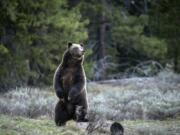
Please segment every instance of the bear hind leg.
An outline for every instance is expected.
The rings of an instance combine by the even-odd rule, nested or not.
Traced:
[[[66,107],[65,103],[64,103],[60,101],[56,104],[55,111],[55,122],[57,126],[64,126],[66,123],[70,118],[69,119],[69,114],[66,108]]]

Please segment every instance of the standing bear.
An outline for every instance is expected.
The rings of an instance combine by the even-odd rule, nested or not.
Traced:
[[[87,120],[86,116],[88,109],[87,95],[86,86],[86,77],[83,66],[84,54],[84,49],[83,44],[69,43],[68,42],[68,47],[64,54],[61,64],[58,67],[55,73],[53,83],[54,83],[54,87],[56,94],[59,99],[58,103],[56,104],[55,111],[55,122],[57,126],[61,126],[66,124],[67,121],[72,119],[78,122],[86,122]]]

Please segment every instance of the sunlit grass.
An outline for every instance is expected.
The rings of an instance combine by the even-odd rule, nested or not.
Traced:
[[[35,119],[31,119],[18,116],[19,117],[14,117],[2,115],[0,117],[0,135],[25,135],[23,134],[30,135],[80,135],[85,134],[76,126],[75,122],[70,121],[67,125],[66,127],[59,127],[55,126],[54,122],[51,120],[47,118]]]
[[[83,129],[78,126],[75,122],[71,121],[68,122],[66,126],[62,127],[57,127],[52,120],[46,117],[44,117],[36,119],[31,119],[19,116],[14,116],[0,115],[0,135],[56,135],[84,135],[88,133],[86,131],[85,133],[85,128]],[[174,135],[178,135],[180,132],[180,120],[179,118],[177,119],[168,119],[163,121],[155,120],[136,120],[134,121],[130,120],[120,121],[123,126],[125,130],[125,135]],[[99,130],[93,133],[95,135],[108,135],[109,133],[99,129]],[[107,131],[109,130],[108,128]]]

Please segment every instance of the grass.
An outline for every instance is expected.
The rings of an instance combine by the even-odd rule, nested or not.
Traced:
[[[153,78],[133,78],[120,80],[110,81],[101,82],[101,84],[91,83],[88,86],[89,98],[92,100],[89,100],[91,109],[97,113],[103,115],[109,120],[134,120],[138,119],[147,120],[163,120],[169,118],[175,118],[180,116],[180,81],[179,76],[174,77],[174,75],[169,76],[169,79],[165,73],[165,76],[161,75]]]
[[[157,77],[153,78],[134,78],[118,80],[108,82],[100,83],[88,83],[88,95],[90,110],[98,114],[103,115],[109,120],[126,120],[147,119],[162,120],[168,118],[175,118],[180,116],[180,76],[171,74],[168,76],[165,72]],[[0,114],[5,114],[15,116],[23,116],[31,118],[36,118],[43,115],[53,118],[54,114],[54,109],[58,99],[53,91],[53,90],[34,88],[19,88],[0,95]]]
[[[131,78],[127,79],[106,81],[97,83],[88,83],[87,86],[90,111],[89,116],[95,115],[94,119],[96,120],[93,126],[98,125],[99,119],[103,120],[101,124],[106,126],[109,121],[120,121],[123,126],[124,126],[126,135],[175,135],[180,134],[180,76],[173,73],[162,72],[157,77],[147,78]],[[86,130],[85,126],[78,126],[75,122],[71,121],[64,127],[56,127],[53,119],[54,115],[54,107],[58,100],[54,91],[49,89],[29,88],[18,88],[0,95],[0,135],[49,135],[58,134],[62,135],[81,134],[86,134],[85,130]],[[105,132],[100,125],[100,128],[94,132],[93,135],[98,134],[109,134],[109,126]]]
[[[133,121],[131,120],[127,120],[122,122],[122,123],[125,128],[125,133],[127,134],[131,134],[133,133],[139,135],[178,135],[180,132],[180,120],[179,118],[177,119],[169,119],[161,121],[157,120],[144,120],[146,121],[138,120]]]
[[[65,127],[57,127],[52,120],[46,117],[44,117],[36,119],[31,119],[24,117],[18,116],[14,116],[0,115],[0,135],[56,135],[84,135],[86,134],[85,129],[80,128],[75,122],[71,121],[69,121]],[[172,119],[168,119],[163,121],[151,120],[145,120],[147,121],[138,120],[134,121],[130,120],[126,120],[121,122],[125,129],[125,135],[178,135],[180,132],[180,119],[176,119],[176,120]],[[99,131],[94,132],[93,135],[100,135],[110,134],[106,132],[106,133],[99,130]]]
[[[48,116],[52,118],[54,115],[54,109],[55,105],[58,100],[56,97],[54,92],[46,90],[44,90],[36,88],[18,88],[18,89],[10,91],[0,96],[0,112],[1,114],[5,114],[17,116],[23,116],[31,118],[35,118],[44,115]]]
[[[83,135],[84,133],[77,127],[75,122],[68,122],[66,127],[57,127],[51,119],[47,118],[31,119],[19,116],[13,116],[1,115],[0,118],[0,135],[56,135]]]

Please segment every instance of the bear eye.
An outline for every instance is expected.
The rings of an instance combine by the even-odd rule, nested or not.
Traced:
[[[80,51],[84,51],[84,48],[82,47],[81,46]]]

